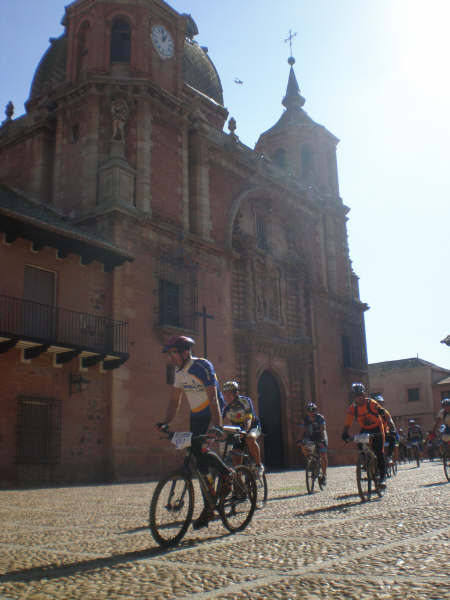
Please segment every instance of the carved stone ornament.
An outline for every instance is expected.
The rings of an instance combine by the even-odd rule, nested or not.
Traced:
[[[127,121],[129,117],[129,109],[128,105],[124,99],[117,99],[112,101],[111,106],[112,129],[113,131],[112,135],[112,139],[118,141],[124,141],[124,128]]]

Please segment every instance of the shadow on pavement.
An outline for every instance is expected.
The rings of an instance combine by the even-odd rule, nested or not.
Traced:
[[[0,584],[12,582],[25,582],[38,581],[42,579],[55,579],[73,574],[86,572],[113,567],[117,565],[147,558],[158,557],[165,554],[172,553],[205,543],[225,538],[233,534],[226,531],[222,534],[203,538],[197,538],[185,539],[177,546],[170,548],[153,547],[148,549],[128,552],[111,556],[100,557],[66,564],[67,565],[46,565],[13,571],[6,574],[0,575]],[[134,531],[138,531],[149,528],[142,527]],[[121,533],[132,533],[132,530]]]
[[[352,507],[361,505],[361,501],[359,500],[357,501],[353,501],[340,504],[332,505],[325,507],[314,509],[306,510],[299,512],[294,515],[296,517],[302,517],[315,514],[335,512],[340,513],[338,512],[346,513]]]
[[[446,480],[434,483],[424,484],[419,487],[427,488],[439,486],[447,485],[449,482]]]

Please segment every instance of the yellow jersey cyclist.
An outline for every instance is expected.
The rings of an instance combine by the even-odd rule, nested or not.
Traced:
[[[238,426],[246,433],[245,438],[245,444],[251,457],[257,466],[259,475],[264,474],[264,467],[261,461],[261,454],[258,439],[261,434],[261,424],[255,412],[252,402],[250,398],[239,394],[239,384],[235,381],[226,381],[222,388],[223,394],[225,401],[225,405],[222,412],[222,418],[228,420],[233,426]],[[233,446],[242,449],[242,445],[237,441]],[[233,456],[233,462],[238,462],[238,458]]]
[[[190,430],[194,436],[206,434],[211,426],[221,427],[222,423],[221,410],[223,399],[212,363],[206,359],[192,356],[192,347],[195,343],[193,339],[185,336],[173,336],[163,348],[163,353],[167,354],[170,364],[175,367],[175,377],[164,423],[157,423],[158,428],[171,422],[178,412],[182,398],[186,398],[190,406]],[[216,453],[211,451],[203,452],[201,441],[193,440],[191,447],[201,473],[207,473],[210,467],[215,469],[222,473],[230,473],[229,469]],[[192,524],[196,530],[207,526],[213,515],[205,499],[204,500],[204,507],[200,515]]]
[[[315,443],[319,452],[322,470],[323,474],[321,484],[326,485],[326,477],[328,462],[327,452],[328,448],[328,440],[326,428],[326,421],[324,416],[318,412],[318,408],[316,404],[311,401],[306,407],[306,414],[301,425],[303,433],[302,437],[298,442],[306,458],[308,455],[306,444],[307,442],[311,441]]]

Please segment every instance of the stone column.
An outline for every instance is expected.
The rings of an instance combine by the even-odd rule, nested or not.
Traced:
[[[136,174],[136,207],[151,217],[151,166],[152,144],[152,117],[147,100],[139,99],[137,103],[137,115],[136,119],[137,127],[137,151]]]

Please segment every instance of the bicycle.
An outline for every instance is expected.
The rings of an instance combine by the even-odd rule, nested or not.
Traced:
[[[252,472],[256,482],[257,500],[256,508],[260,509],[264,507],[267,501],[268,493],[268,486],[265,471],[261,474],[259,473],[258,468],[253,459],[246,450],[237,449],[233,447],[235,441],[241,442],[246,433],[239,427],[224,425],[223,429],[227,436],[222,454],[222,458],[226,464],[233,466],[232,456],[236,456],[240,457],[242,464],[248,467]]]
[[[304,443],[306,450],[306,467],[305,471],[306,483],[308,494],[312,494],[314,490],[316,480],[317,480],[320,490],[323,490],[325,486],[323,472],[318,447],[316,443],[312,441],[308,441]]]
[[[442,458],[444,471],[447,481],[450,481],[450,443],[443,440],[443,447]]]
[[[358,492],[362,502],[370,501],[371,497],[374,491],[381,498],[384,494],[385,489],[380,484],[380,476],[377,458],[370,446],[370,441],[373,435],[368,433],[361,433],[353,436],[352,441],[358,444],[358,454],[356,468],[356,475]]]
[[[408,445],[410,460],[416,461],[417,468],[421,467],[420,466],[420,453],[419,442],[417,441],[411,441]]]
[[[217,511],[224,526],[232,533],[244,530],[251,521],[256,505],[256,485],[252,472],[244,465],[238,466],[225,475],[221,473],[201,473],[191,447],[192,441],[198,440],[204,443],[211,438],[206,434],[194,437],[191,432],[171,432],[166,426],[162,431],[177,449],[186,449],[186,455],[182,467],[163,477],[158,483],[154,491],[150,505],[149,518],[149,526],[153,537],[160,546],[169,547],[178,544],[184,536],[192,520],[195,501],[193,479],[197,478],[206,503],[212,512]],[[217,481],[216,488],[211,482]]]

